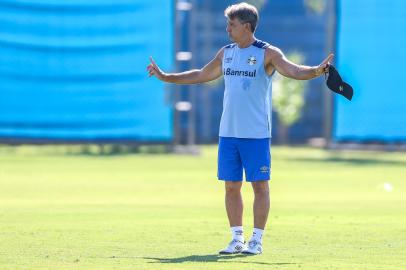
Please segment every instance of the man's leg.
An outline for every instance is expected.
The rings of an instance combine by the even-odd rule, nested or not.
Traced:
[[[255,195],[253,208],[254,216],[254,230],[250,240],[249,239],[248,248],[242,252],[244,253],[251,254],[262,254],[262,237],[263,233],[267,220],[270,207],[270,203],[269,186],[268,181],[255,181],[257,182],[252,182],[252,186],[254,191],[254,197]]]
[[[266,223],[270,206],[269,189],[268,181],[270,180],[271,167],[270,140],[269,138],[265,138],[261,139],[239,139],[239,149],[243,166],[245,171],[246,180],[252,184],[255,197],[253,206],[254,218],[254,232],[248,243],[247,249],[243,251],[243,253],[254,254],[262,254],[262,236]]]
[[[253,208],[254,218],[254,228],[264,230],[267,220],[270,207],[270,200],[269,185],[268,181],[259,181],[255,182],[252,182],[252,186],[254,191],[254,197],[255,195]]]
[[[235,182],[231,181],[225,181],[225,201],[226,209],[230,226],[230,227],[241,226],[242,226],[243,206],[243,202],[241,194],[242,181]]]
[[[243,205],[241,193],[243,170],[241,159],[236,142],[236,138],[220,137],[219,140],[218,163],[218,179],[225,181],[225,205],[232,235],[232,239],[226,248],[220,251],[220,254],[233,254],[242,252],[245,248],[242,223]]]
[[[243,207],[243,203],[241,193],[242,181],[225,181],[225,201],[226,209],[232,235],[232,240],[226,248],[220,251],[220,254],[233,254],[242,252],[245,248],[243,230],[242,223]]]

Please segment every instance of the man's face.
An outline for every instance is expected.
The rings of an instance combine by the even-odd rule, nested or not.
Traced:
[[[238,18],[235,18],[231,20],[229,18],[227,21],[227,25],[226,30],[228,33],[230,39],[235,42],[236,41],[240,40],[242,36],[246,35],[247,31],[248,31],[249,23],[246,23],[242,24],[239,20]]]

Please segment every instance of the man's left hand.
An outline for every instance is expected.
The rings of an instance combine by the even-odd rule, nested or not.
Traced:
[[[331,59],[334,57],[334,54],[331,53],[318,67],[317,65],[316,72],[316,76],[319,76],[328,72],[328,67],[329,69]]]

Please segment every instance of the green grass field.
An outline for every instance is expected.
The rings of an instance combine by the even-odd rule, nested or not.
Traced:
[[[186,156],[167,154],[104,155],[64,154],[60,147],[0,147],[0,269],[172,269],[402,269],[406,269],[406,153],[327,152],[319,149],[276,147],[271,150],[273,156],[271,189],[272,207],[264,238],[264,254],[257,256],[219,256],[216,252],[228,243],[230,235],[223,202],[223,183],[216,180],[216,146],[203,147],[201,156]],[[245,212],[244,222],[246,235],[252,232],[252,194],[250,185],[244,184]]]

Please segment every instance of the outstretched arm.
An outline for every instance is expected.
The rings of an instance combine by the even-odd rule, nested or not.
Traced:
[[[217,54],[215,58],[211,60],[208,64],[201,69],[196,69],[183,72],[179,73],[164,73],[150,56],[150,63],[147,68],[149,72],[149,76],[155,76],[162,81],[170,83],[183,84],[191,84],[202,83],[210,81],[216,79],[222,75],[222,64],[223,48]]]
[[[320,65],[316,66],[312,66],[298,65],[288,60],[285,56],[280,49],[271,46],[267,48],[266,55],[266,69],[269,74],[275,69],[281,74],[287,77],[300,80],[307,80],[312,79],[321,75],[327,72],[331,60],[334,56],[333,54],[329,54],[329,55]]]

